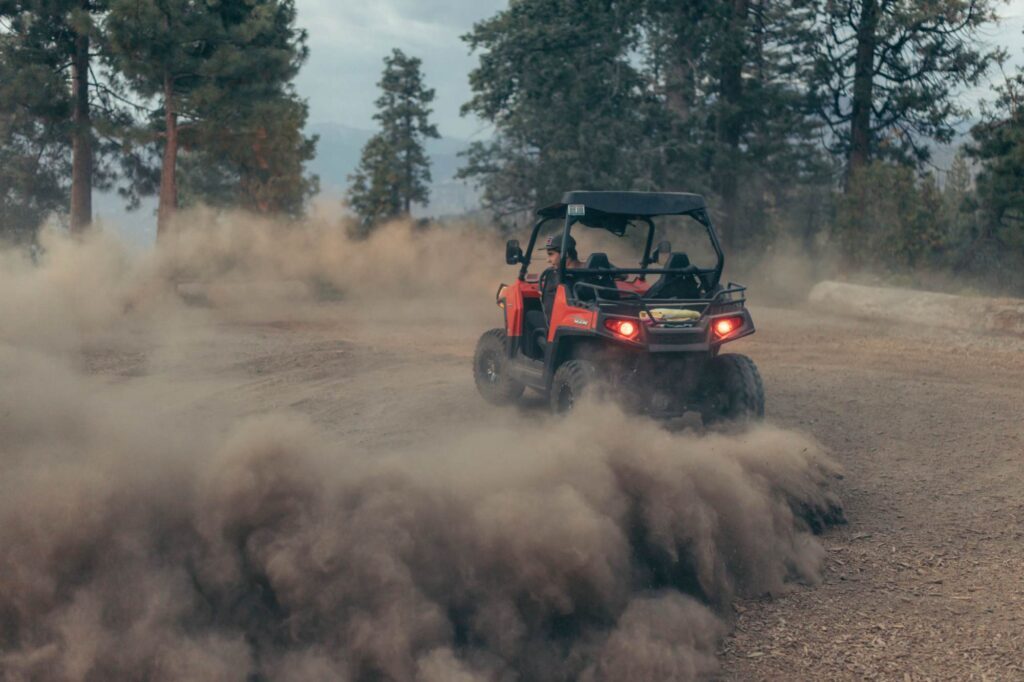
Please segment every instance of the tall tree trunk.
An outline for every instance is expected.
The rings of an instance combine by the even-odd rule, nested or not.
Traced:
[[[176,163],[178,151],[178,130],[176,104],[174,94],[172,77],[167,73],[164,80],[165,138],[165,146],[162,164],[158,211],[157,232],[157,240],[165,236],[178,205],[178,197],[176,179]]]
[[[413,177],[411,156],[411,152],[407,151],[405,155],[405,166],[404,170],[405,178],[405,194],[402,200],[403,204],[403,215],[407,217],[411,214],[411,196],[413,191],[412,187]]]
[[[747,40],[746,25],[749,8],[749,0],[732,0],[725,46],[722,54],[720,75],[722,103],[718,123],[717,137],[721,154],[717,164],[717,188],[724,214],[721,224],[724,244],[729,249],[736,247],[739,226],[738,185],[739,147],[742,126],[743,70]]]
[[[876,38],[878,19],[878,7],[877,0],[862,0],[861,11],[856,35],[857,43],[852,101],[850,146],[846,187],[848,192],[850,186],[849,179],[869,162],[871,149],[871,120],[873,93],[874,59],[876,47]]]
[[[666,85],[666,103],[670,111],[674,113],[679,121],[689,121],[696,94],[695,81],[697,76],[694,65],[700,56],[694,53],[701,47],[694,47],[700,43],[694,36],[707,30],[703,25],[711,8],[700,0],[682,0],[671,4],[665,13],[665,20],[672,42],[664,68]]]
[[[405,183],[405,196],[403,200],[403,208],[404,216],[407,217],[411,214],[411,197],[413,193],[413,171],[412,152],[411,147],[413,143],[412,132],[412,124],[411,117],[406,117],[405,122],[405,136],[404,143],[408,146],[405,153],[404,163]]]
[[[691,111],[690,96],[692,92],[692,70],[689,63],[689,49],[685,51],[681,50],[678,56],[679,60],[671,62],[666,69],[666,103],[669,110],[674,114],[680,122],[689,122]]]
[[[72,88],[73,110],[72,151],[72,176],[70,218],[70,227],[72,232],[79,233],[83,231],[91,224],[92,218],[91,196],[92,192],[92,136],[89,106],[89,35],[80,33],[75,39],[75,49],[72,61]]]

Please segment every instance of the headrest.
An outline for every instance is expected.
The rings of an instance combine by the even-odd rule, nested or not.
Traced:
[[[690,261],[687,254],[683,252],[676,252],[671,253],[664,267],[666,269],[682,269],[690,266]]]
[[[606,253],[596,252],[590,255],[585,265],[585,269],[611,269],[612,266]]]

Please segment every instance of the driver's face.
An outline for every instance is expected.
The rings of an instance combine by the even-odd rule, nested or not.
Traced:
[[[550,267],[557,267],[559,262],[560,257],[560,253],[558,251],[549,250],[547,253],[547,262]]]

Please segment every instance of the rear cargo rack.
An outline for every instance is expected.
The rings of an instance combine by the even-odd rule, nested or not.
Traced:
[[[745,293],[747,287],[731,282],[710,298],[687,299],[671,298],[660,299],[644,297],[641,293],[582,282],[577,282],[572,285],[573,295],[580,304],[587,307],[623,314],[623,308],[635,308],[638,315],[641,310],[650,314],[651,308],[669,308],[695,310],[703,317],[713,312],[717,313],[732,312],[744,308],[746,300]],[[581,300],[580,290],[593,292],[594,296],[593,300]]]

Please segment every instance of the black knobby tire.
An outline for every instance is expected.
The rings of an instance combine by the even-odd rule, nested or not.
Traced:
[[[723,354],[709,360],[705,367],[701,383],[702,419],[705,424],[726,421],[748,422],[763,418],[765,398],[762,379],[756,366],[749,357],[739,354]]]
[[[565,414],[571,411],[579,400],[592,391],[597,380],[597,370],[594,364],[585,360],[569,360],[561,365],[555,373],[552,383],[550,394],[550,403],[552,411],[556,414]]]
[[[479,339],[474,356],[474,377],[477,388],[483,398],[493,404],[499,405],[512,403],[524,393],[525,385],[511,378],[508,373],[509,359],[507,349],[507,338],[503,329],[493,329],[484,333]]]

